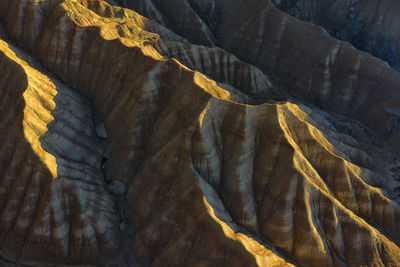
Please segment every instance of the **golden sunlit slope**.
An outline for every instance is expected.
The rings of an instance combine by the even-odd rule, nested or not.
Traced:
[[[4,39],[0,39],[0,62],[1,76],[0,80],[2,100],[0,106],[1,115],[0,190],[1,215],[0,226],[0,261],[23,264],[66,263],[93,263],[97,261],[105,262],[118,256],[118,219],[112,196],[104,188],[100,166],[102,150],[90,125],[93,123],[90,105],[88,101],[54,78],[39,70],[30,58],[14,47],[10,47]]]
[[[387,110],[395,110],[399,114],[400,85],[400,75],[385,62],[356,49],[349,44],[331,37],[322,27],[301,21],[279,10],[272,2],[297,6],[310,13],[314,12],[314,7],[321,8],[321,12],[329,10],[338,18],[347,11],[346,6],[355,8],[354,12],[358,19],[358,23],[365,26],[353,26],[364,30],[374,26],[381,15],[386,25],[382,28],[374,28],[380,36],[373,45],[378,47],[380,39],[392,43],[393,51],[397,51],[398,35],[392,33],[398,31],[397,14],[398,4],[391,0],[383,1],[346,1],[342,0],[328,1],[315,1],[223,0],[127,0],[119,1],[143,15],[165,26],[193,43],[209,46],[218,46],[233,54],[242,61],[253,65],[282,85],[294,98],[319,107],[357,119],[372,129],[388,142],[395,151],[400,152],[399,131],[388,131],[396,125],[398,116]],[[389,45],[382,50],[392,49]],[[343,5],[343,8],[334,6],[338,4]],[[393,38],[386,39],[390,34]],[[324,17],[330,21],[328,15]]]
[[[400,163],[376,134],[357,121],[290,99],[284,88],[254,66],[244,63],[223,49],[194,45],[163,27],[129,10],[113,7],[102,1],[26,1],[2,0],[0,4],[0,18],[10,39],[30,53],[52,74],[43,71],[32,59],[28,65],[25,53],[2,42],[1,68],[7,75],[0,76],[0,93],[15,100],[2,102],[1,129],[17,141],[5,141],[0,156],[0,183],[14,185],[0,196],[10,207],[1,207],[0,212],[14,216],[12,220],[0,219],[0,238],[0,262],[16,263],[67,264],[110,266],[335,266],[400,266],[400,211],[394,170],[400,169]],[[107,190],[107,181],[122,180],[127,186],[126,196],[115,198]],[[107,133],[100,140],[95,133],[99,122],[103,123]],[[19,226],[17,217],[26,220],[31,216],[35,218]],[[30,167],[29,176],[15,171]],[[23,214],[18,217],[11,212]]]
[[[54,156],[43,150],[43,148],[39,140],[40,137],[47,132],[47,124],[51,122],[54,118],[51,114],[55,106],[53,99],[57,92],[54,85],[44,76],[37,75],[37,72],[28,66],[27,63],[19,59],[9,48],[6,42],[1,41],[0,46],[4,59],[8,61],[15,61],[15,64],[22,65],[25,72],[20,74],[21,81],[24,81],[24,74],[26,75],[27,83],[26,88],[23,92],[22,96],[25,103],[25,107],[23,111],[23,117],[22,126],[25,139],[29,142],[34,152],[47,167],[54,178],[57,178],[57,164]],[[13,101],[11,101],[5,97],[5,100],[17,103],[21,101],[18,98]],[[3,74],[6,72],[7,64],[4,64]],[[13,86],[13,82],[6,86]],[[3,92],[4,96],[10,97],[5,93]],[[31,86],[30,85],[34,84],[38,87]],[[4,112],[7,110],[4,107]],[[15,119],[11,116],[12,120]]]

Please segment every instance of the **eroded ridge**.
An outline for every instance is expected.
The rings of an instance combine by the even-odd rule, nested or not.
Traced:
[[[308,22],[323,26],[333,37],[349,42],[358,49],[368,52],[377,57],[389,63],[392,67],[398,71],[400,70],[399,55],[400,48],[398,42],[398,38],[400,30],[398,26],[400,22],[397,15],[400,9],[400,4],[396,1],[361,1],[357,0],[351,1],[344,1],[340,0],[334,1],[319,1],[297,0],[295,1],[273,1],[280,9],[295,17]]]
[[[38,248],[25,241],[25,249],[33,253],[18,254],[20,258],[58,264],[120,264],[132,265],[277,266],[288,265],[321,266],[372,265],[396,266],[400,265],[398,188],[397,171],[400,165],[394,153],[385,146],[384,139],[377,136],[384,122],[372,131],[359,122],[338,114],[327,113],[316,107],[293,100],[286,92],[293,94],[288,84],[274,80],[260,64],[255,68],[222,49],[189,44],[190,36],[182,37],[132,11],[110,6],[105,1],[2,1],[0,7],[8,8],[9,13],[0,15],[9,36],[33,55],[45,67],[78,92],[73,92],[56,83],[45,110],[53,116],[43,120],[39,140],[43,151],[57,160],[57,179],[53,179],[49,170],[49,191],[60,181],[75,181],[69,192],[78,203],[86,203],[86,209],[77,211],[75,216],[93,215],[80,234],[90,236],[89,226],[93,226],[96,239],[69,243],[73,251],[83,251],[79,245],[91,242],[85,255],[71,253],[66,257],[58,255],[51,260],[39,253],[32,255]],[[105,188],[103,178],[120,180],[127,185],[127,193],[121,200],[126,228],[120,229],[121,207],[117,215],[114,200]],[[95,137],[92,112],[108,132],[101,141]],[[45,226],[52,227],[54,220],[65,221],[74,215],[53,214],[52,220]],[[21,115],[12,113],[3,125],[22,122]],[[10,91],[9,81],[16,76],[8,75],[1,80],[5,92]],[[16,255],[19,247],[11,244],[7,255]],[[108,218],[107,232],[103,232],[100,218]],[[37,160],[45,170],[49,169],[43,156]],[[44,205],[55,205],[40,194]],[[82,188],[91,185],[89,193],[81,195]],[[30,206],[24,201],[16,211]],[[103,260],[94,259],[91,255],[103,255]],[[262,96],[270,100],[253,103]],[[269,8],[273,14],[283,15],[274,8]],[[230,12],[239,12],[232,2]],[[350,114],[365,122],[363,115]],[[321,84],[315,83],[313,88],[317,93]],[[10,172],[10,179],[16,179],[16,172]],[[90,99],[93,106],[88,104],[82,95]],[[64,202],[66,209],[76,206]],[[7,260],[14,263],[17,259],[9,256]],[[39,88],[33,88],[32,93],[41,92]],[[299,92],[305,87],[299,82]],[[28,26],[35,34],[27,33]],[[368,93],[360,101],[367,101]]]
[[[281,85],[294,98],[319,107],[324,110],[336,112],[357,119],[384,137],[394,150],[399,151],[399,130],[390,131],[398,118],[387,112],[387,108],[399,111],[400,89],[399,85],[400,75],[385,62],[355,48],[349,44],[331,37],[322,27],[301,21],[279,10],[271,1],[263,0],[228,0],[224,1],[204,0],[127,0],[125,5],[164,25],[193,43],[211,46],[216,45],[233,54],[242,61],[253,65]],[[190,28],[196,24],[186,23],[187,14],[196,13],[207,27],[199,27],[201,34],[196,31],[196,38],[191,35],[195,32]],[[207,41],[208,31],[215,37],[217,41],[210,45]],[[364,7],[360,19],[367,16],[373,7]],[[327,2],[318,0],[318,4],[307,5],[308,1],[297,1],[311,7],[323,5]],[[381,7],[394,5],[393,14],[397,7],[393,1],[387,1]],[[394,15],[389,15],[385,24],[398,25],[390,22]],[[356,1],[334,1],[334,3],[350,4]],[[340,17],[340,12],[348,12],[346,8],[334,13]],[[362,1],[376,4],[380,1]],[[383,30],[384,35],[391,30]],[[366,4],[360,2],[357,7]],[[179,7],[174,9],[168,8],[172,6]],[[279,1],[283,4],[289,1]],[[398,29],[392,26],[392,30]]]
[[[109,261],[118,257],[119,238],[117,228],[118,222],[113,198],[105,189],[100,163],[103,152],[94,133],[91,107],[88,101],[52,76],[38,69],[38,65],[24,53],[0,39],[2,77],[0,78],[2,99],[1,108],[2,149],[0,156],[0,194],[1,210],[0,231],[0,261],[11,262],[18,264],[49,264],[53,263],[84,264]]]

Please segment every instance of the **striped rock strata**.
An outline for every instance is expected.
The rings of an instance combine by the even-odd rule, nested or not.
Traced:
[[[400,260],[399,159],[386,143],[393,142],[393,137],[379,136],[393,119],[379,112],[383,105],[389,111],[400,108],[394,99],[399,92],[390,87],[400,78],[387,65],[323,34],[312,25],[296,22],[273,7],[266,9],[293,26],[290,31],[311,31],[329,47],[312,53],[318,62],[318,53],[330,54],[329,45],[338,45],[341,49],[333,63],[319,65],[296,57],[307,77],[297,82],[297,91],[282,73],[274,76],[268,67],[277,63],[266,56],[276,50],[260,50],[259,59],[251,61],[251,50],[245,57],[234,53],[242,46],[262,47],[250,31],[242,34],[242,42],[235,47],[228,45],[236,36],[222,38],[221,48],[213,47],[217,42],[191,44],[197,41],[172,27],[167,28],[130,10],[111,6],[103,1],[66,0],[56,1],[0,0],[0,19],[5,29],[0,45],[0,91],[2,95],[0,123],[2,148],[0,156],[0,213],[0,262],[5,265],[163,266],[399,266]],[[321,66],[343,66],[345,58],[353,62],[353,56],[361,58],[358,73],[354,78],[354,88],[365,86],[350,108],[340,109],[339,94],[326,92],[338,90],[336,85],[349,79],[350,71],[332,75]],[[368,74],[367,64],[382,67],[382,73],[375,78],[389,83],[388,88],[380,88],[384,95],[370,106],[371,112],[365,108],[377,87],[364,84],[362,79]],[[128,187],[125,197],[115,197],[106,190],[108,179],[118,179]],[[291,55],[301,52],[305,41],[300,38],[295,50],[289,40],[284,38],[279,48]],[[97,138],[95,128],[100,121],[107,131],[106,139]],[[204,21],[190,26],[204,33]],[[307,79],[313,79],[312,96],[306,88]],[[232,15],[239,11],[232,7],[225,10]],[[292,69],[294,77],[299,77],[299,69]],[[290,60],[284,67],[295,65]],[[343,84],[342,91],[351,90]]]

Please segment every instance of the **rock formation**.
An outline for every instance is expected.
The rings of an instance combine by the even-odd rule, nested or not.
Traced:
[[[400,69],[400,47],[397,39],[400,32],[400,19],[397,15],[400,10],[400,4],[396,1],[362,1],[358,0],[346,1],[341,0],[335,1],[310,1],[306,0],[284,1],[274,0],[277,7],[302,20],[307,21],[323,26],[332,36],[349,42],[359,49],[369,52],[375,56],[382,59],[387,62],[394,68],[399,71]]]
[[[237,1],[233,0],[218,1],[174,0],[127,0],[127,5],[148,17],[170,28],[192,42],[210,46],[206,40],[212,38],[208,35],[210,31],[217,40],[210,45],[216,45],[232,53],[241,60],[257,67],[297,99],[322,108],[349,116],[361,121],[380,135],[385,135],[386,131],[393,123],[393,118],[384,109],[398,107],[399,89],[396,80],[399,79],[399,74],[383,62],[366,53],[362,53],[347,43],[332,38],[321,27],[299,21],[279,11],[273,4],[266,0]],[[186,13],[195,12],[204,22],[202,41],[197,40],[201,34],[196,34],[196,38],[192,38],[191,23],[186,23]],[[385,136],[398,147],[398,134],[394,136]],[[171,5],[180,6],[171,11]],[[369,105],[372,98],[375,105]],[[375,89],[380,88],[379,92]]]
[[[90,0],[0,0],[0,130],[0,264],[7,266],[361,266],[400,266],[400,130],[398,125],[400,111],[400,75],[385,62],[330,36],[321,27],[291,17],[266,0],[138,0],[116,1]],[[287,2],[274,3],[283,9]]]

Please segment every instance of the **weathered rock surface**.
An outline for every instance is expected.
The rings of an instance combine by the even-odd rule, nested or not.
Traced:
[[[110,183],[107,186],[107,190],[113,194],[117,196],[123,196],[126,192],[126,187],[125,183],[120,180],[114,179],[112,179]]]
[[[97,136],[101,138],[107,138],[108,136],[106,128],[105,129],[104,123],[99,123],[95,125],[95,131]]]
[[[0,201],[1,205],[0,236],[0,265],[10,263],[43,266],[43,264],[88,264],[114,262],[119,256],[119,241],[116,232],[119,222],[116,218],[117,213],[114,200],[105,188],[100,168],[102,149],[94,133],[91,115],[91,109],[89,101],[58,80],[52,75],[42,71],[29,57],[18,49],[9,45],[2,39],[0,43],[0,65],[1,73],[0,84],[2,99],[0,106],[1,143],[0,162]]]
[[[275,0],[276,5],[284,11],[297,18],[323,26],[332,36],[349,42],[359,49],[369,52],[375,56],[388,62],[394,68],[400,72],[400,46],[398,41],[398,37],[400,33],[400,18],[398,15],[400,8],[399,2],[391,0],[381,1],[366,0],[362,1],[358,0],[346,1],[348,0],[324,1],[294,0]]]
[[[396,150],[400,152],[400,145],[398,141],[398,132],[385,136],[386,130],[393,125],[394,119],[385,112],[385,108],[398,109],[400,95],[399,74],[384,62],[366,53],[360,52],[349,44],[330,37],[321,27],[308,23],[300,21],[278,10],[273,3],[267,0],[227,0],[223,1],[209,0],[126,0],[127,6],[136,10],[145,16],[165,25],[192,42],[205,45],[209,45],[206,41],[191,37],[191,24],[185,23],[187,13],[194,12],[208,25],[218,25],[202,31],[204,36],[210,31],[217,37],[218,42],[213,43],[235,55],[239,59],[256,67],[276,81],[295,98],[317,106],[329,111],[333,111],[359,120],[379,134],[384,136]],[[398,13],[393,12],[393,16],[388,16],[388,21],[394,30],[400,23],[391,23],[389,19]],[[171,10],[169,6],[180,6]],[[347,3],[353,1],[332,1]],[[316,3],[321,1],[312,1]]]
[[[0,214],[0,263],[6,266],[34,265],[125,266],[400,266],[400,174],[398,122],[400,76],[385,63],[326,35],[319,27],[291,18],[266,1],[183,1],[123,1],[155,21],[143,17],[134,11],[112,6],[101,0],[69,0],[59,1],[0,0],[0,20],[6,29],[0,40],[0,135]],[[108,138],[101,138],[92,117],[102,118]],[[109,190],[116,181],[108,178],[119,177],[121,185]]]

